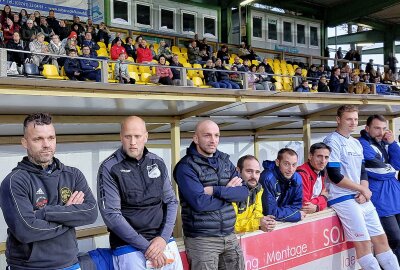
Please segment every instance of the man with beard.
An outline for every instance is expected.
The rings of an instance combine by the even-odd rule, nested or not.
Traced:
[[[64,165],[61,161],[54,157],[56,146],[56,136],[51,115],[43,113],[34,113],[25,118],[23,128],[24,135],[21,141],[22,145],[27,151],[27,155],[3,181],[0,188],[0,204],[8,229],[6,257],[9,269],[15,270],[38,269],[48,269],[79,270],[78,255],[78,248],[75,227],[81,226],[93,223],[97,217],[96,201],[81,171],[75,168]]]
[[[251,232],[260,229],[264,231],[269,232],[275,228],[276,224],[274,217],[269,215],[265,216],[263,215],[262,200],[263,188],[259,182],[261,169],[258,159],[251,155],[245,155],[238,160],[237,165],[237,170],[240,174],[241,177],[246,184],[249,190],[249,196],[244,202],[234,203],[235,212],[237,213],[235,228],[236,233]]]
[[[376,208],[378,214],[382,225],[387,235],[389,244],[399,261],[400,259],[400,200],[397,198],[400,193],[400,183],[396,175],[398,170],[400,170],[400,149],[399,145],[394,139],[393,132],[387,128],[387,123],[385,118],[381,115],[372,115],[367,120],[365,129],[361,131],[361,136],[359,140],[363,148],[364,157],[366,170],[368,175],[369,186],[372,192],[371,200]]]

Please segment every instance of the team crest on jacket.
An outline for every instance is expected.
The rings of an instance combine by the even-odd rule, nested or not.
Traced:
[[[68,187],[64,187],[60,189],[60,194],[62,201],[64,204],[67,203],[72,194],[72,192]]]
[[[160,176],[161,174],[160,170],[159,169],[157,164],[155,164],[147,166],[147,169],[149,178],[156,178]]]

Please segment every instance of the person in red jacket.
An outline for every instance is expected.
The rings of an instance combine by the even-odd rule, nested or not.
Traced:
[[[112,61],[113,60],[118,60],[119,57],[121,53],[122,53],[126,54],[126,50],[124,46],[122,46],[122,41],[119,37],[115,44],[111,47],[110,53]]]
[[[324,183],[327,175],[325,169],[326,166],[329,160],[331,149],[330,147],[323,143],[315,143],[310,147],[309,158],[308,162],[305,163],[297,168],[297,172],[301,175],[303,186],[303,206],[301,210],[309,214],[321,211],[327,207],[327,193]]]
[[[143,63],[150,62],[153,60],[153,56],[151,50],[147,47],[147,43],[146,40],[142,39],[141,44],[142,45],[137,48],[137,63]]]

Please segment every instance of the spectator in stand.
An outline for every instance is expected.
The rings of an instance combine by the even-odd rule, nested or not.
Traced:
[[[326,76],[321,76],[318,83],[318,92],[330,92],[330,91],[327,81]]]
[[[67,38],[68,38],[69,34],[70,34],[70,30],[68,26],[65,24],[65,20],[59,20],[59,25],[58,29],[60,40],[64,41],[63,40]]]
[[[188,47],[188,53],[187,51],[188,59],[189,63],[192,64],[198,63],[200,64],[205,64],[203,63],[202,63],[202,59],[200,55],[199,47],[196,47],[196,40],[192,40]]]
[[[214,64],[210,58],[206,63],[205,69],[209,69],[208,70],[204,70],[203,72],[206,85],[209,85],[215,88],[227,88],[227,86],[226,84],[222,82],[218,82],[215,70]]]
[[[49,53],[49,51],[48,47],[44,42],[44,34],[40,32],[40,33],[37,34],[37,38],[29,44],[29,49],[32,54],[31,58],[33,63],[37,65],[39,67],[43,65],[48,63],[50,58],[49,56],[34,54],[35,53]]]
[[[111,60],[116,60],[120,58],[121,53],[126,54],[127,54],[126,50],[124,46],[122,46],[122,41],[120,38],[111,48],[110,52]]]
[[[166,40],[161,40],[159,46],[156,58],[159,59],[159,58],[162,54],[166,59],[166,60],[170,61],[173,55],[172,54],[171,50],[168,45],[165,41]]]
[[[373,64],[373,59],[369,59],[369,61],[366,66],[365,71],[367,73],[371,74],[371,70],[372,70],[374,69]]]
[[[318,84],[314,82],[313,82],[311,87],[310,92],[317,93],[318,91]]]
[[[79,16],[74,16],[73,23],[71,26],[71,31],[73,31],[77,34],[77,38],[78,44],[80,47],[82,44],[85,33],[85,30],[80,21],[80,20]]]
[[[257,75],[258,79],[255,85],[256,90],[260,90],[271,91],[272,87],[271,79],[269,75],[265,72],[265,67],[264,65],[260,65],[258,66]]]
[[[60,40],[59,36],[57,35],[53,35],[51,40],[48,46],[49,48],[49,53],[57,55],[64,56],[66,55],[66,51],[65,48]],[[64,57],[51,57],[51,63],[57,67],[62,66],[64,65],[65,59]]]
[[[312,64],[308,70],[307,73],[307,79],[309,79],[313,82],[317,82],[318,79],[316,78],[319,78],[316,65]]]
[[[295,92],[310,92],[310,89],[309,84],[307,80],[303,80],[301,84],[301,86],[300,84],[297,88],[296,86]]]
[[[221,59],[223,65],[228,65],[229,63],[230,56],[228,52],[228,47],[226,45],[222,45],[220,50],[218,50],[217,54],[217,58],[220,59]]]
[[[213,50],[212,46],[208,45],[208,42],[206,38],[203,38],[202,42],[199,47],[200,47],[200,50],[203,50],[205,47],[208,57],[209,55],[209,59],[211,59],[213,55]],[[208,60],[207,58],[205,61]]]
[[[27,11],[25,9],[21,9],[19,15],[18,13],[19,17],[19,20],[21,27],[25,26],[29,16],[28,15]]]
[[[35,26],[34,28],[34,24],[33,20],[29,19],[28,19],[26,23],[26,27],[23,27],[22,29],[21,36],[24,41],[28,44],[32,41],[36,39],[36,36],[38,33],[39,32]]]
[[[325,188],[325,181],[327,178],[326,166],[328,163],[331,150],[329,146],[321,142],[313,144],[310,148],[310,151],[308,157],[308,162],[305,163],[297,168],[296,172],[301,176],[303,189],[303,194],[302,209],[306,214],[310,214],[324,210],[327,206],[327,198],[328,194]]]
[[[265,72],[269,73],[270,74],[274,74],[272,67],[269,65],[268,60],[269,59],[265,58],[264,57],[263,62],[260,63],[259,66],[264,66]]]
[[[343,56],[342,49],[340,46],[335,54],[335,59],[343,59]]]
[[[159,58],[158,64],[162,66],[156,66],[156,74],[159,78],[159,80],[158,82],[164,85],[173,85],[173,80],[172,82],[173,75],[171,70],[168,66],[164,65],[166,64],[166,59],[162,54]]]
[[[321,64],[323,65],[318,66],[317,74],[317,78],[320,78],[322,76],[327,76],[327,72],[325,70],[325,65]]]
[[[358,75],[354,75],[353,77],[353,81],[350,85],[349,83],[348,91],[349,93],[360,94],[368,94],[370,93],[370,89],[366,84],[365,82],[361,82]]]
[[[128,69],[128,64],[123,62],[126,60],[126,54],[123,52],[121,52],[118,59],[117,63],[115,65],[114,69],[115,79],[124,84],[135,84],[135,79],[130,77]]]
[[[46,19],[48,26],[53,30],[55,34],[60,35],[59,29],[60,25],[59,21],[56,19],[55,15],[55,11],[51,9],[49,12],[48,17]]]
[[[84,45],[85,46],[89,47],[91,51],[91,55],[96,56],[97,56],[97,52],[96,51],[100,49],[99,45],[93,40],[92,35],[90,32],[86,32],[85,35],[85,37],[82,43],[82,49]],[[117,59],[119,54],[117,54],[117,56],[112,60],[116,60]]]
[[[137,48],[137,63],[149,63],[153,60],[153,56],[152,51],[148,48],[147,47],[147,43],[145,39],[142,39],[141,42],[141,46]]]
[[[80,62],[77,56],[77,52],[74,48],[69,51],[69,56],[73,58],[68,58],[65,60],[64,67],[65,72],[67,76],[70,80],[75,80],[84,81],[85,79],[83,75],[83,70],[81,69]]]
[[[293,90],[294,90],[299,86],[301,85],[303,80],[305,79],[302,74],[302,70],[301,67],[297,67],[295,70],[295,73],[292,81],[293,85]]]
[[[351,48],[345,55],[343,59],[345,59],[349,61],[353,61],[354,55],[354,51],[355,53],[354,49]]]
[[[77,36],[76,32],[72,31],[69,35],[67,39],[64,41],[63,39],[63,44],[65,43],[65,50],[68,51],[72,50],[72,49],[78,52],[78,45]]]
[[[232,65],[237,67],[239,71],[239,69],[243,66],[243,59],[242,62],[240,58],[236,56],[234,59],[234,63],[233,61]]]
[[[45,40],[46,42],[50,42],[50,38],[55,34],[52,28],[50,27],[49,26],[45,17],[41,17],[40,20],[40,27],[41,31],[44,35],[45,36]]]
[[[125,45],[124,45],[126,52],[126,53],[128,57],[132,57],[136,62],[136,47],[134,46],[132,37],[126,37],[125,41]]]
[[[257,60],[260,62],[262,62],[261,58],[257,55],[255,53],[251,46],[247,46],[245,42],[241,42],[241,45],[239,49],[239,57],[243,59],[243,60],[246,59],[253,60]]]
[[[230,74],[229,72],[229,77],[230,81],[231,81],[239,85],[240,89],[243,89],[242,78],[241,74],[240,74],[236,72],[231,72]],[[231,68],[231,71],[238,71],[237,67],[233,65]]]
[[[36,26],[40,27],[40,24],[41,16],[40,12],[36,10],[36,12],[35,10],[33,14],[34,16],[34,21]]]
[[[210,60],[210,56],[209,56],[207,51],[205,47],[202,47],[200,50],[199,55],[201,58],[202,62],[204,62],[205,63],[209,58]]]
[[[303,198],[302,191],[302,180],[300,175],[296,172],[298,157],[297,153],[293,150],[289,148],[284,148],[278,151],[277,159],[274,161],[267,160],[263,162],[264,171],[261,173],[260,180],[262,186],[264,190],[262,197],[263,209],[264,216],[270,215],[274,216],[277,221],[296,222],[305,218],[306,214],[302,209],[302,202]]]
[[[235,232],[238,233],[251,232],[260,229],[266,232],[274,231],[273,230],[277,224],[273,216],[263,216],[262,199],[263,188],[259,182],[260,176],[260,164],[256,157],[249,155],[245,155],[238,160],[236,169],[249,190],[249,196],[244,202],[233,203],[236,215]]]
[[[0,48],[3,48],[5,46],[4,42],[4,38],[3,33],[2,26],[0,23]]]
[[[85,26],[84,27],[86,30],[87,32],[88,28],[92,27],[91,28],[95,29],[95,25],[93,24],[93,20],[90,18],[88,18]],[[96,30],[94,30],[95,32],[96,34]]]
[[[201,42],[200,41],[197,32],[194,36],[194,39],[193,39],[196,43],[194,47],[195,49],[196,47],[200,49]]]
[[[1,10],[0,21],[1,25],[7,25],[7,18],[11,19],[11,20],[13,19],[13,15],[12,14],[10,5],[5,5],[2,11]]]
[[[337,93],[341,93],[343,88],[344,78],[343,80],[340,76],[340,67],[339,69],[338,67],[333,69],[331,77],[329,83],[329,88],[331,92]]]
[[[21,38],[20,40],[20,35],[18,32],[14,32],[13,36],[13,40],[12,40],[7,43],[7,48],[17,50],[25,51],[27,48],[26,44]],[[22,66],[25,61],[26,58],[24,53],[20,52],[14,52],[8,51],[7,54],[7,61],[16,62],[16,63],[19,67]]]
[[[236,83],[230,80],[229,75],[229,74],[226,69],[222,64],[221,58],[220,60],[218,57],[215,63],[215,69],[218,70],[216,73],[218,83],[222,84],[221,83],[226,85],[227,87],[225,88],[234,89],[240,89],[240,86]]]
[[[13,35],[15,32],[19,32],[19,26],[18,24],[14,24],[12,20],[9,18],[7,18],[6,22],[7,24],[2,26],[4,41],[5,45],[6,44],[11,40],[13,39]]]
[[[141,43],[142,45],[143,36],[139,35],[140,36],[137,36],[135,40],[135,45],[134,43],[136,50],[140,47],[142,47]]]
[[[173,85],[177,85],[178,86],[182,85],[181,76],[181,69],[175,68],[171,68],[171,70],[173,75],[172,82],[173,80]],[[183,67],[183,66],[179,61],[178,55],[174,54],[170,63],[170,67]],[[193,86],[193,82],[191,80],[187,79],[187,85],[189,86]]]
[[[400,149],[399,144],[395,140],[393,132],[387,128],[387,120],[381,115],[372,115],[367,120],[365,129],[361,131],[361,136],[359,140],[363,148],[363,153],[368,177],[369,187],[372,193],[371,201],[375,206],[382,225],[387,235],[389,244],[394,253],[400,262],[400,200],[397,198],[400,193],[400,183],[396,175],[398,170],[400,170]]]
[[[104,42],[106,46],[107,48],[111,37],[111,33],[110,31],[104,22],[101,22],[98,27],[99,28],[97,34],[97,41]]]
[[[250,70],[251,63],[248,59],[244,59],[246,60],[243,60],[243,63],[241,67],[238,67],[238,71],[247,72]],[[239,57],[236,58],[240,59]]]
[[[387,58],[386,64],[389,65],[389,69],[391,70],[393,74],[396,74],[397,72],[396,63],[397,65],[398,61],[397,59],[391,51],[389,54],[388,60]]]
[[[22,25],[20,23],[20,19],[18,14],[13,14],[13,20],[12,20],[14,24],[16,30],[16,27],[17,29],[18,27],[17,32],[20,32],[22,27]]]
[[[259,79],[258,75],[254,73],[258,72],[257,71],[257,66],[254,64],[253,64],[249,67],[249,71],[246,72],[250,73],[248,75],[248,81],[249,89],[256,90],[256,84],[258,83]],[[249,62],[249,60],[247,59],[243,61],[245,62]]]
[[[82,68],[82,75],[85,79],[94,80],[97,82],[101,82],[101,71],[99,68],[99,62],[94,60],[83,59],[79,59],[81,70]],[[83,46],[82,49],[82,57],[87,58],[92,58],[96,59],[97,57],[92,55],[88,46]]]
[[[92,26],[88,26],[86,30],[86,33],[84,34],[89,33],[92,35],[92,40],[96,42],[97,45],[97,39],[98,41],[97,35],[95,30],[97,30]]]
[[[157,55],[154,49],[154,45],[152,43],[151,45],[150,43],[149,48],[152,54],[152,58],[153,60],[157,60]]]

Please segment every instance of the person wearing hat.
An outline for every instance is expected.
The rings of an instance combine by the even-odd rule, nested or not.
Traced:
[[[77,33],[75,31],[71,31],[71,32],[68,37],[65,43],[65,50],[68,51],[72,50],[72,49],[78,52]]]

